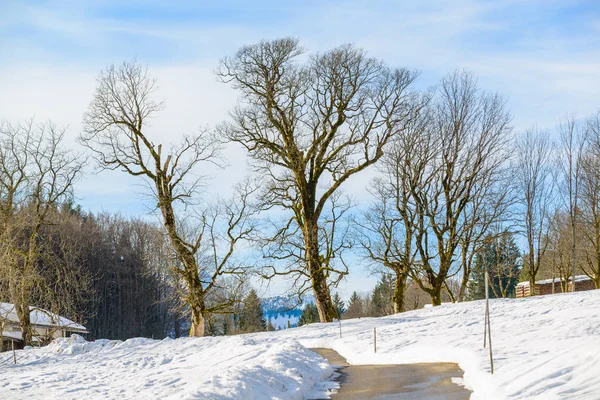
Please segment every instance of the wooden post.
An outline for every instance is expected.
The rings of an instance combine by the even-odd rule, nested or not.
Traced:
[[[374,327],[374,352],[375,354],[377,350],[377,346],[376,331],[376,327]]]
[[[14,341],[15,340],[11,341],[12,346],[13,358],[14,364],[16,364],[17,363],[16,358],[16,354],[14,346]]]

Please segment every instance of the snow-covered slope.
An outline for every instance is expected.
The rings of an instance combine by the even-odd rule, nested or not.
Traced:
[[[291,340],[269,342],[248,336],[235,337],[166,339],[161,341],[141,338],[131,339],[124,342],[103,340],[89,343],[79,337],[61,339],[45,348],[17,351],[18,365],[12,365],[12,353],[1,353],[0,358],[0,399],[59,399],[63,400],[100,399],[267,399],[299,399],[314,390],[317,383],[325,380],[334,372],[324,359]]]
[[[295,329],[231,337],[166,340],[133,339],[125,342],[105,341],[90,343],[64,340],[42,349],[18,351],[19,364],[12,367],[12,353],[0,353],[0,398],[18,399],[37,398],[69,400],[85,398],[154,399],[300,399],[314,389],[315,384],[331,376],[332,370],[320,357],[300,345],[334,348],[352,363],[458,362],[465,372],[464,383],[475,392],[471,399],[600,399],[600,290],[588,292],[559,294],[534,298],[490,301],[495,369],[493,377],[489,372],[488,350],[483,348],[483,302],[471,302],[418,310],[383,318],[342,321],[343,337],[339,338],[339,324],[315,324]],[[373,327],[377,327],[377,354],[373,354]]]
[[[464,381],[474,392],[472,399],[585,399],[600,400],[600,290],[586,292],[558,294],[521,299],[499,299],[490,301],[495,374],[490,374],[488,349],[483,349],[483,329],[484,301],[477,301],[418,310],[383,318],[342,321],[342,339],[339,339],[338,324],[316,324],[278,333],[280,337],[294,338],[307,347],[329,347],[335,349],[351,363],[360,364],[412,363],[419,362],[457,362],[465,372]],[[377,327],[377,354],[373,354],[373,327]]]

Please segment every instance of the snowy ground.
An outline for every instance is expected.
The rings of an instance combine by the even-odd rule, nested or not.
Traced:
[[[457,362],[465,372],[464,384],[474,392],[472,399],[600,399],[600,290],[588,292],[560,294],[535,298],[491,301],[491,312],[495,374],[490,376],[488,350],[483,348],[483,302],[452,304],[382,318],[343,321],[341,340],[338,323],[318,324],[284,331],[229,337],[154,341],[146,339],[135,339],[124,342],[74,343],[60,342],[46,348],[18,351],[19,365],[11,366],[12,353],[0,354],[0,398],[20,399],[31,398],[59,399],[102,398],[171,399],[224,398],[257,399],[299,399],[310,396],[322,389],[332,370],[321,358],[303,347],[330,347],[355,364],[433,362]],[[373,327],[377,327],[377,354],[373,354]]]

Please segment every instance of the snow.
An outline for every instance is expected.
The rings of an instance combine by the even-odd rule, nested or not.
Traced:
[[[72,321],[72,320],[63,317],[46,310],[34,307],[30,307],[30,320],[33,325],[46,326],[50,327],[53,326],[59,326],[64,328],[68,328],[79,331],[87,332],[85,327]],[[14,305],[10,303],[4,303],[0,302],[0,317],[14,323],[18,323],[19,322]]]
[[[0,398],[21,399],[39,398],[68,400],[86,398],[147,399],[301,399],[319,388],[319,383],[325,381],[334,371],[324,359],[292,340],[270,342],[248,335],[225,337],[190,338],[155,340],[140,338],[131,339],[123,342],[106,340],[87,342],[80,336],[74,335],[70,338],[62,338],[43,348],[17,351],[18,365],[12,365],[12,353],[1,353],[0,358]]]
[[[19,365],[12,366],[12,353],[0,353],[0,398],[22,399],[37,398],[69,400],[82,398],[163,399],[294,399],[309,398],[326,387],[326,381],[333,373],[331,366],[306,347],[331,347],[354,364],[389,364],[427,362],[457,362],[465,372],[463,380],[456,380],[473,391],[472,399],[600,399],[600,290],[516,299],[496,299],[490,301],[495,373],[490,375],[488,349],[483,349],[483,301],[468,302],[412,311],[383,318],[368,318],[341,321],[343,337],[339,338],[339,323],[317,324],[280,331],[235,336],[154,340],[139,338],[126,341],[107,341],[86,342],[81,338],[60,339],[45,348],[17,351]],[[377,327],[377,354],[373,353],[373,327]]]
[[[22,332],[20,331],[2,331],[1,333],[3,338],[16,340],[18,341],[22,341]],[[38,338],[34,336],[34,337],[31,338],[33,342],[39,342]]]
[[[600,290],[559,294],[518,299],[496,299],[490,301],[491,326],[495,373],[490,374],[488,349],[483,349],[483,331],[484,301],[476,301],[417,310],[387,317],[342,321],[342,339],[337,324],[315,324],[277,333],[282,337],[294,338],[307,347],[331,347],[353,364],[394,364],[428,362],[457,362],[464,371],[464,384],[474,392],[470,399],[600,399]],[[373,353],[373,327],[377,327],[377,354]]]

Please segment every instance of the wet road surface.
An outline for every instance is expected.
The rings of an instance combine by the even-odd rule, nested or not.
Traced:
[[[360,399],[387,400],[395,399],[402,400],[465,400],[470,398],[471,392],[463,387],[452,382],[451,378],[455,377],[462,378],[463,372],[455,363],[435,363],[384,365],[351,365],[338,353],[331,349],[319,348],[313,348],[312,350],[327,359],[331,365],[335,365],[341,367],[336,371],[341,375],[336,379],[341,386],[338,392],[331,394],[331,399],[338,400],[356,400]]]

